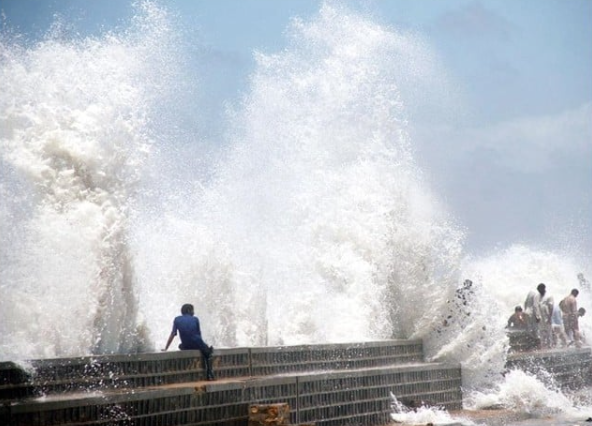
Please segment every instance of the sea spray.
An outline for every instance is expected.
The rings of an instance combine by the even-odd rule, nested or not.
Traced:
[[[107,34],[99,38],[69,39],[54,27],[43,41],[22,46],[11,41],[1,43],[0,143],[3,173],[2,192],[12,203],[3,209],[3,228],[2,267],[3,275],[0,317],[2,358],[43,357],[137,351],[149,346],[143,319],[138,310],[134,265],[129,246],[129,210],[133,192],[151,143],[147,130],[151,104],[166,78],[166,67],[161,67],[162,78],[155,80],[155,65],[162,63],[167,42],[161,14],[149,3],[144,3],[132,29],[122,34]]]
[[[473,277],[482,283],[484,290],[490,299],[495,301],[500,312],[498,316],[503,317],[505,324],[517,305],[524,306],[527,294],[535,289],[539,283],[545,283],[548,295],[552,298],[555,307],[558,307],[559,302],[568,295],[573,288],[581,289],[577,301],[579,306],[588,309],[592,306],[592,295],[588,286],[582,286],[578,278],[578,274],[582,273],[583,277],[590,276],[590,271],[582,266],[587,264],[586,260],[575,254],[558,251],[554,252],[520,244],[516,244],[509,247],[498,250],[482,257],[466,257],[462,267],[465,274]],[[592,334],[592,322],[583,317],[580,321],[580,328],[586,336]]]
[[[481,292],[480,302],[473,311],[472,328],[477,333],[463,333],[458,345],[451,344],[442,346],[440,353],[445,359],[455,359],[462,362],[465,387],[465,403],[467,407],[477,409],[495,405],[509,409],[531,412],[537,415],[545,415],[552,412],[567,418],[577,418],[582,415],[581,409],[589,412],[590,400],[585,398],[574,407],[574,402],[581,398],[571,392],[565,393],[554,385],[551,375],[546,381],[518,371],[508,373],[503,367],[508,349],[505,328],[508,319],[517,305],[523,306],[527,294],[541,282],[546,283],[548,294],[554,298],[555,305],[574,288],[579,288],[578,273],[583,272],[584,276],[589,276],[589,270],[578,267],[585,262],[576,255],[549,251],[520,244],[506,247],[482,257],[466,257],[461,268],[465,276],[471,277],[480,284]],[[589,307],[592,299],[589,290],[583,289],[578,298],[578,306]],[[592,331],[589,321],[580,321],[580,328],[585,335],[591,335]],[[491,335],[488,346],[476,345],[485,335]],[[478,324],[486,326],[480,334]],[[463,350],[463,344],[472,348]]]
[[[433,319],[422,324],[418,335],[422,335],[429,359],[461,362],[463,369],[463,383],[467,395],[476,390],[482,390],[505,382],[505,362],[509,346],[506,330],[507,321],[517,305],[523,305],[527,294],[541,282],[545,283],[556,304],[573,288],[579,286],[577,275],[581,271],[577,265],[583,262],[573,255],[557,253],[517,244],[491,253],[482,257],[466,256],[460,266],[463,278],[472,280],[473,284],[468,289],[459,284],[454,294],[448,294],[445,305],[440,305]],[[579,306],[590,306],[590,291],[584,290],[578,300]],[[589,335],[592,331],[588,322],[580,321],[584,334]]]
[[[450,289],[456,286],[462,234],[453,225],[435,199],[414,162],[399,87],[431,70],[426,48],[414,38],[390,31],[347,11],[323,5],[319,15],[309,22],[295,20],[290,28],[287,49],[275,54],[258,53],[249,93],[229,117],[226,153],[216,166],[213,177],[196,185],[191,197],[175,200],[161,219],[150,214],[140,219],[143,245],[161,250],[143,252],[139,272],[153,305],[145,307],[155,314],[148,319],[149,329],[162,339],[168,333],[171,312],[176,312],[184,299],[193,300],[205,326],[206,337],[216,345],[320,343],[407,337],[417,332],[422,318],[432,317]],[[405,63],[413,66],[403,75],[399,74]],[[155,304],[166,300],[166,313]],[[146,229],[160,229],[154,235]]]
[[[534,418],[554,419],[555,424],[573,424],[590,417],[591,410],[590,406],[589,389],[584,392],[589,396],[581,403],[573,403],[578,399],[568,393],[563,394],[561,390],[548,384],[544,385],[541,381],[529,374],[518,370],[509,371],[503,381],[483,392],[475,391],[466,397],[464,403],[468,409],[481,409],[493,407],[501,407],[513,411],[527,413]]]
[[[402,424],[415,425],[423,424],[454,425],[459,425],[458,419],[451,416],[448,411],[441,407],[431,407],[426,405],[422,405],[418,407],[409,408],[397,399],[395,395],[391,394],[392,404],[391,402],[392,412],[391,417],[394,422]],[[462,421],[461,425],[468,426],[473,426],[475,423],[468,421]]]
[[[129,352],[165,340],[182,303],[194,303],[207,341],[222,346],[341,342],[410,337],[423,339],[428,360],[462,363],[465,390],[485,392],[503,384],[507,341],[503,325],[515,305],[540,281],[564,290],[577,271],[570,257],[516,248],[484,258],[463,260],[462,232],[439,203],[414,160],[413,142],[407,133],[405,88],[439,76],[429,49],[415,37],[380,26],[343,8],[325,5],[314,19],[293,21],[286,49],[274,54],[257,53],[250,87],[241,103],[229,111],[225,140],[208,141],[220,150],[210,157],[199,134],[183,147],[155,122],[160,112],[187,110],[199,115],[201,109],[186,96],[167,96],[189,86],[184,75],[170,79],[180,62],[180,45],[170,40],[175,30],[163,11],[148,2],[129,30],[80,41],[50,38],[35,45],[2,44],[1,105],[1,196],[8,201],[0,205],[1,233],[0,358],[7,359],[61,356],[99,352]],[[469,290],[463,288],[465,278],[474,281]],[[152,179],[140,179],[147,166]],[[201,168],[206,157],[217,161]],[[177,170],[176,178],[161,170]]]
[[[509,247],[500,249],[481,257],[467,257],[463,263],[463,270],[467,276],[471,276],[483,283],[490,295],[500,303],[508,318],[516,305],[523,305],[527,294],[534,289],[541,282],[546,284],[548,294],[553,297],[556,304],[570,293],[572,288],[581,288],[582,293],[578,298],[579,306],[591,306],[590,291],[581,287],[577,275],[581,272],[585,277],[589,277],[591,272],[581,266],[587,264],[586,260],[577,255],[557,251],[553,252],[535,247],[531,247],[521,244],[515,244]]]

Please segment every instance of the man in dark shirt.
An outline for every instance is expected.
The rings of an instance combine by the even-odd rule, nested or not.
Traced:
[[[199,319],[194,316],[194,307],[190,304],[184,304],[181,309],[182,316],[178,316],[174,319],[173,328],[163,351],[167,351],[178,331],[182,343],[178,346],[180,350],[200,350],[204,363],[207,380],[214,380],[214,376],[212,368],[212,363],[213,347],[206,344],[201,337],[201,333]]]

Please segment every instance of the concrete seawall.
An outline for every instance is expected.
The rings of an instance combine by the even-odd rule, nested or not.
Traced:
[[[191,351],[36,360],[27,362],[26,367],[10,362],[0,363],[0,426],[53,426],[58,425],[101,426],[247,425],[249,405],[254,404],[288,403],[290,407],[290,422],[333,426],[350,425],[383,425],[390,422],[392,394],[409,405],[427,404],[454,410],[462,409],[461,368],[459,364],[425,363],[421,340],[391,340],[387,341],[345,344],[223,349],[216,350],[214,362],[217,381],[206,382],[199,351]],[[565,386],[578,386],[591,384],[591,354],[589,348],[510,354],[507,367],[526,370]]]
[[[506,366],[510,369],[517,369],[528,372],[535,375],[544,383],[549,386],[575,389],[587,386],[592,386],[592,361],[591,348],[587,347],[585,348],[551,349],[543,351],[519,352],[508,355]]]
[[[218,381],[205,383],[199,352],[191,351],[131,355],[105,356],[31,361],[29,373],[12,363],[0,363],[0,399],[3,405],[0,414],[0,424],[9,426],[98,425],[247,425],[249,405],[283,402],[290,404],[292,423],[314,423],[321,425],[365,424],[372,425],[387,424],[390,420],[392,393],[400,399],[457,409],[462,408],[461,366],[423,362],[423,346],[420,340],[394,340],[352,344],[295,346],[289,347],[220,349],[216,351],[214,363]]]

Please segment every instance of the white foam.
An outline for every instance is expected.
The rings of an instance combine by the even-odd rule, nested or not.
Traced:
[[[517,245],[482,258],[467,257],[462,248],[463,233],[430,189],[415,161],[407,127],[403,89],[423,80],[440,81],[431,50],[415,37],[397,32],[340,7],[324,5],[311,21],[294,20],[285,49],[275,54],[257,54],[249,91],[229,114],[225,139],[209,143],[221,147],[206,171],[198,167],[208,153],[199,139],[180,147],[158,126],[161,112],[199,109],[177,93],[188,86],[177,69],[183,62],[175,25],[164,10],[146,2],[129,29],[82,41],[51,38],[33,45],[2,44],[2,96],[0,100],[0,142],[3,172],[0,193],[8,201],[0,206],[1,231],[7,243],[0,248],[0,261],[5,280],[0,285],[0,359],[49,357],[155,348],[155,341],[164,343],[181,303],[194,303],[207,341],[218,346],[343,342],[415,337],[424,339],[428,359],[462,363],[465,389],[515,404],[503,375],[507,342],[503,326],[514,308],[542,280],[557,299],[573,288],[581,259]],[[538,395],[536,381],[525,392],[537,393],[522,409],[531,410],[549,396]],[[471,291],[456,293],[465,277],[474,281]],[[590,306],[590,294],[581,294],[581,305]],[[589,323],[581,327],[592,337]]]

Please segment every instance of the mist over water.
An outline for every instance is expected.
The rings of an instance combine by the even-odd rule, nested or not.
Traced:
[[[5,36],[0,46],[0,169],[0,239],[0,359],[7,360],[157,350],[164,342],[182,303],[194,303],[207,342],[218,347],[361,341],[395,338],[423,338],[428,359],[462,362],[466,389],[481,391],[501,382],[507,343],[503,327],[512,311],[539,282],[545,282],[557,301],[576,286],[581,259],[518,245],[479,259],[463,252],[463,232],[433,193],[414,160],[413,142],[407,135],[406,88],[436,78],[438,71],[429,48],[416,38],[379,25],[364,17],[325,4],[311,21],[294,20],[289,26],[286,49],[272,54],[258,53],[248,93],[228,112],[224,140],[205,140],[197,133],[179,140],[169,137],[176,124],[170,111],[191,110],[198,117],[203,106],[192,102],[184,90],[199,90],[200,83],[184,72],[183,37],[167,11],[145,2],[128,28],[94,38],[65,38],[56,26],[42,42],[26,45]],[[456,291],[467,277],[475,282],[460,304]],[[580,305],[591,307],[590,294],[582,294]]]
[[[151,67],[160,62],[167,36],[160,11],[147,4],[128,32],[118,35],[107,34],[99,39],[70,40],[62,37],[61,24],[57,22],[44,40],[26,48],[8,40],[0,44],[2,67],[0,133],[2,152],[2,239],[2,276],[1,322],[3,358],[42,357],[92,353],[126,352],[148,347],[148,338],[139,311],[134,259],[131,252],[129,215],[130,203],[151,143],[146,127],[154,98],[165,78],[166,67],[160,67],[157,81]],[[158,33],[138,37],[148,20]]]
[[[415,40],[384,29],[364,19],[325,7],[312,22],[293,22],[286,51],[270,55],[258,54],[250,91],[230,115],[226,149],[212,176],[181,199],[167,199],[170,210],[183,211],[182,217],[172,213],[164,217],[140,216],[142,242],[160,250],[144,250],[138,268],[146,297],[169,304],[168,309],[153,309],[149,328],[162,337],[168,329],[171,315],[186,298],[194,300],[217,345],[289,344],[315,342],[365,340],[407,336],[418,332],[416,323],[432,318],[436,303],[418,311],[415,306],[425,300],[443,298],[440,289],[456,285],[461,235],[435,201],[414,162],[399,91],[399,73],[402,63],[413,64],[416,73],[429,52]]]

